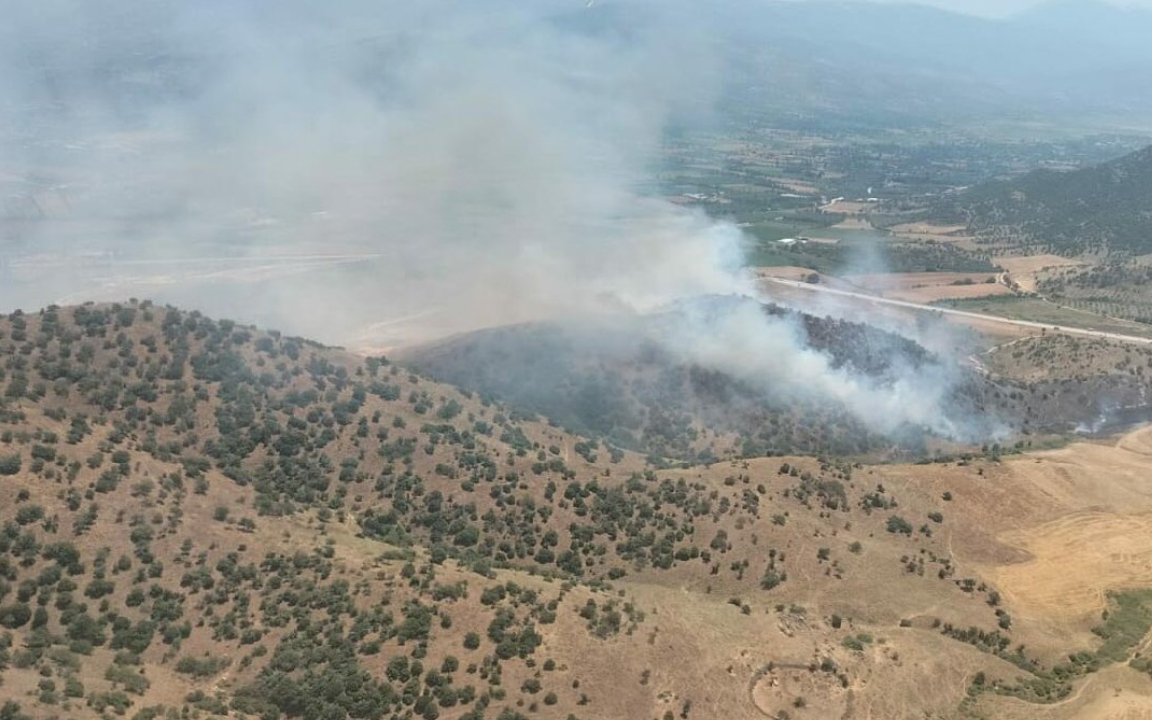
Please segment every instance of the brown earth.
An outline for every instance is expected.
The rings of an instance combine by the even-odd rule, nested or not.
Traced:
[[[17,603],[17,592],[48,612],[42,632],[25,623],[0,632],[11,635],[0,693],[30,717],[100,718],[94,706],[124,687],[108,670],[127,664],[150,684],[140,693],[126,692],[128,718],[147,706],[211,715],[195,693],[222,697],[224,717],[256,717],[229,702],[263,677],[273,657],[280,668],[304,661],[281,646],[322,623],[330,634],[307,647],[343,647],[345,634],[381,610],[406,625],[414,607],[430,609],[427,638],[402,642],[365,624],[350,646],[353,665],[387,682],[390,661],[420,657],[425,671],[459,665],[416,683],[443,701],[442,675],[451,687],[476,690],[474,699],[435,706],[439,718],[460,719],[485,698],[488,718],[1152,718],[1152,677],[1117,664],[1078,680],[1068,698],[1049,706],[984,693],[966,700],[975,675],[1009,683],[1025,671],[942,630],[997,630],[996,608],[1011,616],[1002,632],[1045,664],[1101,642],[1091,631],[1107,607],[1107,591],[1152,587],[1152,428],[1109,440],[1000,457],[994,452],[927,464],[878,465],[785,456],[660,469],[628,452],[612,463],[598,447],[591,461],[580,456],[582,440],[535,419],[509,419],[507,409],[387,366],[373,369],[361,358],[244,329],[223,329],[192,315],[160,330],[165,311],[139,308],[134,322],[71,322],[71,310],[60,310],[63,335],[43,336],[38,315],[21,328],[0,317],[5,400],[0,404],[0,459],[19,454],[21,467],[0,479],[6,586],[0,607]],[[67,641],[58,590],[40,606],[52,564],[24,535],[40,546],[75,541],[83,561],[74,597],[94,619],[113,613],[134,623],[152,617],[155,598],[165,591],[181,596],[188,637],[170,645],[157,636],[140,652],[140,665],[112,648],[112,616],[107,616],[104,643],[85,653]],[[270,498],[263,463],[324,456],[334,464],[327,490],[278,514],[263,505]],[[226,476],[203,447],[219,454],[222,424],[253,411],[275,438]],[[498,612],[531,619],[540,644],[523,657],[497,659],[492,632]],[[34,380],[61,360],[52,358],[61,336],[75,353],[89,345],[88,374],[26,391],[10,384],[18,374]],[[450,521],[481,526],[477,548],[506,546],[500,568],[480,569],[447,530]],[[548,530],[556,535],[558,553],[579,538],[578,576],[532,558]],[[153,365],[187,341],[197,372],[151,381]],[[668,566],[626,560],[624,547],[668,541]],[[395,510],[386,526],[409,539],[393,544],[368,532],[364,512]],[[232,662],[200,678],[175,670],[180,658],[224,658]],[[319,444],[277,457],[279,427],[304,427],[301,441]],[[616,603],[621,621],[598,634],[584,614]],[[357,390],[379,380],[398,387],[393,400],[373,392],[354,405]],[[499,473],[490,480],[476,474],[471,463],[490,454]],[[413,438],[409,461],[383,459],[400,439]],[[68,700],[58,692],[73,674],[84,685],[84,696]],[[97,478],[123,464],[128,474],[109,490]],[[264,375],[215,377],[232,362]],[[527,450],[521,455],[501,429],[524,433]],[[73,418],[84,418],[91,431],[72,442]],[[263,564],[278,555],[293,559],[287,572]],[[352,476],[334,477],[343,461],[357,459]],[[32,456],[54,447],[57,459],[37,465]],[[230,635],[228,628],[258,631],[254,642]],[[97,598],[99,577],[113,583],[111,593]],[[466,633],[477,633],[479,647],[464,647]],[[192,403],[186,415],[172,403],[180,397]],[[513,582],[517,595],[491,599]],[[144,591],[142,605],[128,599],[133,590]],[[90,507],[91,526],[76,530]]]

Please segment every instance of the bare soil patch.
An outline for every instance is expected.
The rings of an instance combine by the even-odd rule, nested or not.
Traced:
[[[893,235],[902,239],[953,244],[969,250],[976,250],[977,246],[973,238],[966,234],[965,226],[944,226],[925,223],[909,223],[895,226],[890,229]]]

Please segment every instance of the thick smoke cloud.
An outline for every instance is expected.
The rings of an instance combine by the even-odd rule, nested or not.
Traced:
[[[665,331],[665,345],[678,351],[684,361],[715,369],[758,387],[766,388],[777,397],[803,401],[834,402],[865,421],[874,431],[892,435],[910,427],[926,429],[944,437],[969,440],[994,427],[946,410],[950,394],[959,377],[957,368],[941,361],[915,362],[892,347],[887,361],[892,365],[883,378],[865,375],[846,366],[838,366],[829,355],[812,347],[802,328],[790,318],[766,314],[759,302],[747,301],[726,302],[722,314],[692,303],[680,306],[676,326]]]
[[[674,10],[631,6],[643,22],[626,34],[597,25],[606,12],[579,2],[229,2],[137,4],[83,1],[12,7],[2,85],[15,100],[6,108],[5,171],[28,184],[39,202],[28,214],[49,219],[7,228],[8,239],[30,247],[112,254],[107,292],[184,300],[216,296],[215,312],[267,322],[336,343],[409,340],[424,327],[441,333],[523,319],[622,306],[643,309],[687,292],[728,290],[739,255],[737,232],[638,192],[669,121],[699,119],[715,82],[706,38],[693,34]],[[292,282],[243,282],[242,265],[155,279],[125,263],[155,258],[201,259],[240,254],[255,260],[274,257],[260,272],[292,275]],[[56,301],[34,286],[32,298],[1,296],[3,304]],[[282,263],[291,254],[357,256],[353,258],[315,258],[307,265]],[[416,317],[387,336],[387,322]]]
[[[123,2],[115,0],[0,2],[6,19],[0,49],[0,198],[0,308],[144,296],[346,345],[382,347],[529,319],[650,311],[698,294],[754,294],[741,266],[741,235],[736,228],[677,206],[650,192],[653,165],[670,126],[706,123],[724,71],[693,3],[548,0],[521,2],[234,0]],[[685,359],[770,385],[793,384],[840,403],[885,431],[907,422],[953,433],[939,406],[946,382],[914,372],[890,387],[830,366],[828,357],[808,348],[798,329],[745,308],[718,322],[686,323],[669,341]]]

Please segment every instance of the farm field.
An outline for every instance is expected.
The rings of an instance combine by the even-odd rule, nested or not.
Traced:
[[[939,300],[973,298],[1011,294],[1012,290],[997,282],[997,273],[964,273],[927,272],[923,273],[894,273],[859,275],[850,275],[846,279],[864,291],[886,297],[918,303],[931,303]]]
[[[1005,295],[996,297],[959,300],[940,300],[935,305],[961,310],[977,312],[1012,319],[1093,330],[1119,334],[1152,337],[1152,327],[1144,324],[1105,316],[1071,308],[1062,307],[1038,298]]]

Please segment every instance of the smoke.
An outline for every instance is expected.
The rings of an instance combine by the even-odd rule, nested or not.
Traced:
[[[8,195],[25,195],[23,223],[11,222],[21,208],[9,208],[6,241],[26,252],[87,253],[81,291],[60,292],[57,283],[9,283],[0,300],[6,306],[135,294],[190,304],[341,343],[380,344],[525,319],[622,307],[645,309],[687,293],[729,290],[740,259],[738,232],[640,192],[668,124],[705,118],[716,77],[707,40],[672,8],[627,4],[637,27],[622,33],[619,3],[602,8],[566,0],[528,3],[388,2],[165,2],[141,4],[58,0],[42,6],[13,5],[1,86],[13,100],[5,108],[4,172],[12,177]]]
[[[966,413],[947,412],[947,403],[959,377],[957,368],[932,357],[910,358],[893,345],[882,349],[885,368],[868,373],[850,363],[836,363],[831,354],[814,348],[809,337],[791,316],[767,314],[760,303],[745,299],[724,303],[721,311],[691,303],[680,306],[676,325],[665,329],[666,346],[677,349],[684,361],[721,371],[756,387],[772,397],[805,401],[832,402],[843,407],[878,433],[893,435],[913,426],[953,439],[971,439],[979,430]],[[839,354],[850,357],[863,355],[860,348],[843,348]]]
[[[743,238],[737,229],[647,192],[669,127],[706,124],[725,69],[693,2],[558,0],[464,2],[377,0],[219,0],[128,3],[111,0],[0,1],[7,25],[0,32],[0,256],[0,307],[148,297],[351,346],[384,347],[530,319],[654,311],[680,299],[707,294],[755,294],[741,267]],[[688,321],[666,340],[685,360],[772,386],[793,386],[841,404],[886,432],[908,423],[956,434],[941,407],[948,381],[916,371],[886,383],[832,365],[828,355],[810,348],[797,326],[742,305],[719,319]]]

